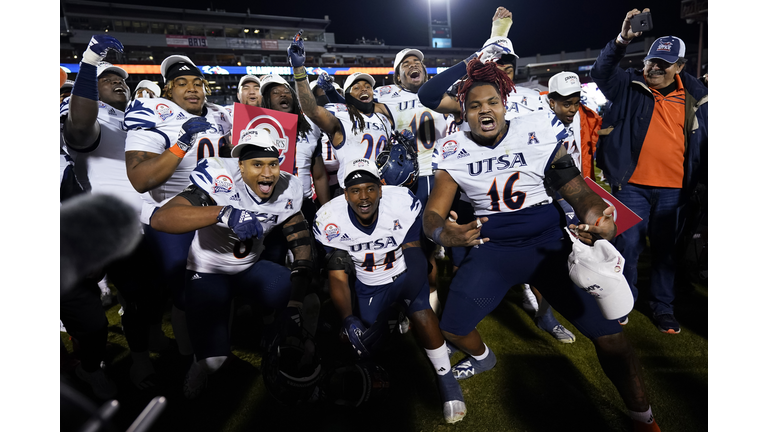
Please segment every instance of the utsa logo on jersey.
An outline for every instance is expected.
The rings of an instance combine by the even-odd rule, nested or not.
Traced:
[[[521,151],[520,153],[513,153],[511,162],[509,159],[510,155],[502,155],[498,157],[493,157],[467,164],[468,172],[471,176],[477,176],[484,173],[488,173],[494,171],[502,171],[504,170],[527,166],[524,155]]]
[[[386,248],[392,246],[396,247],[397,243],[394,237],[390,236],[384,238],[380,238],[372,241],[361,243],[355,244],[348,247],[351,252],[359,252],[365,250],[378,250]]]

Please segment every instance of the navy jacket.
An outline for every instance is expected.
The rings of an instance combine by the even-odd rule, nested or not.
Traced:
[[[612,102],[611,108],[603,119],[603,126],[597,148],[597,166],[602,169],[608,183],[619,188],[626,185],[636,168],[642,146],[650,124],[655,102],[653,94],[645,82],[642,70],[631,69],[621,70],[618,66],[626,51],[626,47],[617,45],[612,39],[601,52],[591,70],[592,78],[607,99]],[[707,87],[695,77],[683,71],[680,76],[685,92],[685,156],[684,165],[683,196],[687,197],[700,181],[706,184],[706,162],[708,131],[708,92]]]

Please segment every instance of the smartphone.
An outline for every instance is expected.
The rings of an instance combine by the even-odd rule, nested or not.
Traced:
[[[630,20],[632,33],[643,32],[651,30],[653,27],[652,20],[650,11],[633,16]]]

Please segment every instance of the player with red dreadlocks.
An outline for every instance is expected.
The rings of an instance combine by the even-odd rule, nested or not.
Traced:
[[[464,106],[467,94],[473,86],[493,83],[499,91],[502,105],[506,105],[507,97],[511,92],[516,90],[513,82],[506,73],[505,73],[492,62],[482,63],[479,59],[475,58],[470,61],[467,65],[467,79],[461,81],[457,95],[457,99],[460,105],[462,116],[465,110]]]
[[[612,218],[614,210],[589,188],[562,143],[568,135],[563,124],[553,112],[544,110],[507,120],[504,101],[513,87],[511,80],[492,62],[482,64],[483,52],[479,59],[467,59],[467,77],[458,90],[456,100],[460,103],[462,116],[471,130],[457,132],[437,142],[433,159],[435,183],[423,213],[423,229],[428,238],[445,247],[469,247],[468,251],[451,283],[440,324],[445,339],[468,355],[451,369],[455,377],[461,380],[492,369],[496,363],[496,355],[483,341],[476,326],[501,303],[510,287],[528,282],[536,286],[550,303],[557,310],[594,344],[600,365],[608,378],[612,381],[635,422],[635,431],[659,431],[653,418],[641,375],[639,362],[617,320],[605,318],[593,297],[573,283],[569,277],[568,256],[571,251],[571,241],[564,229],[565,221],[562,209],[552,198],[558,194],[573,207],[582,224],[569,226],[585,244],[591,244],[598,239],[612,240],[617,230]],[[474,220],[459,224],[451,207],[458,189],[465,193],[474,210]]]

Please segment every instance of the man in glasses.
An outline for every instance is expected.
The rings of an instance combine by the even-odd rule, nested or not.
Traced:
[[[694,76],[684,71],[685,61],[685,42],[671,35],[658,38],[650,48],[642,70],[630,69],[622,70],[618,67],[630,42],[642,33],[632,31],[630,19],[641,12],[635,8],[626,14],[619,35],[602,50],[591,71],[591,76],[613,107],[605,117],[597,152],[597,166],[602,169],[615,197],[640,216],[643,221],[615,238],[616,247],[626,259],[624,273],[637,300],[637,262],[649,236],[651,252],[651,270],[648,297],[654,323],[662,333],[679,334],[680,328],[673,311],[676,258],[675,249],[684,224],[685,206],[698,182],[706,183],[706,154],[708,135],[708,88]]]

